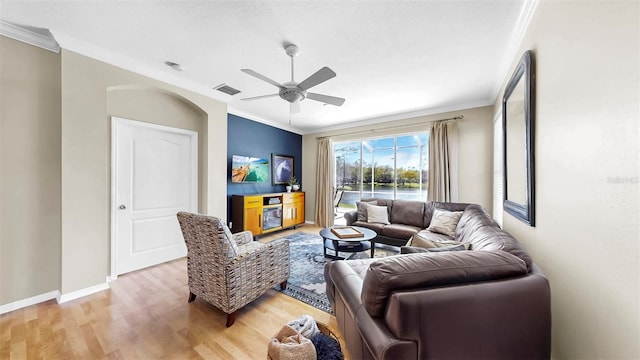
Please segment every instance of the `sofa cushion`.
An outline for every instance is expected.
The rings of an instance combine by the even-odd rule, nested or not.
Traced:
[[[522,259],[525,263],[529,271],[531,271],[533,262],[530,256],[517,240],[507,232],[501,229],[486,212],[483,208],[478,205],[470,205],[465,211],[459,223],[456,233],[456,240],[463,242],[469,242],[471,245],[471,250],[480,251],[494,251],[499,250],[507,252]]]
[[[389,217],[388,210],[386,206],[381,206],[373,205],[368,202],[366,206],[367,210],[367,222],[374,223],[389,224]]]
[[[373,200],[371,201],[364,201],[356,202],[357,210],[357,220],[360,221],[364,221],[366,222],[368,217],[367,210],[367,204],[377,205],[377,201]]]
[[[381,230],[382,235],[394,238],[400,239],[404,239],[409,240],[410,238],[421,230],[421,228],[415,226],[402,224],[393,223],[383,227]]]
[[[437,209],[435,209],[432,218],[431,223],[427,229],[428,231],[444,234],[453,237],[455,236],[456,230],[457,225],[463,213],[462,211],[458,211],[454,212]]]
[[[386,225],[379,223],[372,223],[360,221],[355,221],[352,225],[366,228],[370,229],[374,231],[378,234],[382,233],[382,228]]]
[[[473,204],[468,206],[463,213],[456,229],[456,239],[460,241],[469,241],[468,239],[474,232],[483,227],[499,227],[492,218],[481,206]]]
[[[393,224],[403,224],[412,225],[420,228],[424,228],[423,224],[424,206],[424,202],[417,201],[395,200],[391,211],[390,222]]]
[[[420,231],[411,238],[410,242],[407,243],[407,246],[412,246],[426,248],[438,247],[461,243],[453,238],[447,235],[436,233],[425,229]]]
[[[434,252],[457,251],[461,251],[468,250],[468,243],[459,243],[456,245],[450,245],[442,247],[425,248],[410,246],[403,246],[399,249],[401,254],[420,253]]]
[[[457,245],[452,245],[441,247],[432,248],[424,249],[428,252],[436,252],[457,251],[462,251],[467,250],[468,243],[461,243]]]
[[[527,267],[523,261],[517,257],[502,251],[481,252],[473,251],[456,251],[440,253],[419,253],[383,258],[371,263],[364,279],[361,295],[361,300],[369,314],[374,317],[381,317],[384,313],[388,297],[392,291],[436,287],[464,283],[469,283],[499,279],[523,275],[527,273]]]

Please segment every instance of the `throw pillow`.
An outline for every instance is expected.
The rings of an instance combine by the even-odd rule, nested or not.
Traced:
[[[410,240],[404,245],[407,246],[423,248],[433,248],[437,247],[437,245],[429,239],[423,237],[418,234],[417,234],[413,236],[412,236]]]
[[[438,252],[457,251],[462,251],[466,250],[465,245],[466,244],[460,243],[459,245],[455,245],[443,247],[431,248],[425,249],[429,252]]]
[[[369,203],[367,203],[367,215],[368,213],[367,221],[373,223],[390,224],[388,217],[387,206],[382,206],[372,205]]]
[[[441,247],[437,247],[425,248],[410,246],[401,246],[401,254],[402,254],[433,252],[459,251],[469,250],[469,243],[459,243],[456,245],[452,245]]]
[[[367,208],[367,204],[377,205],[377,201],[372,201],[370,202],[356,202],[357,208],[357,221],[361,221],[366,222],[368,221]]]
[[[432,217],[431,222],[427,230],[434,232],[439,233],[453,237],[455,236],[455,231],[458,223],[463,213],[462,211],[456,212],[452,212],[443,210],[435,209]]]

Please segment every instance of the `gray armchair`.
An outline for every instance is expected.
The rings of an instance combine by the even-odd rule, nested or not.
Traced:
[[[184,212],[179,212],[177,216],[187,248],[188,283],[190,294],[188,301],[192,303],[198,295],[227,314],[226,327],[231,326],[235,322],[236,311],[257,298],[279,283],[284,290],[290,273],[289,252],[289,242],[285,238],[265,243],[254,241],[252,233],[248,231],[232,234],[224,223],[219,218]]]

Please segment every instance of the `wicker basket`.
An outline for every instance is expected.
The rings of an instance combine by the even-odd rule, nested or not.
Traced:
[[[316,323],[320,332],[338,341],[340,348],[344,355],[345,351],[345,345],[344,341],[340,335],[332,331],[326,324],[319,322],[316,321]],[[272,360],[271,356],[267,353],[267,358],[268,360]]]
[[[334,332],[325,324],[320,322],[316,322],[320,332],[337,340],[340,346],[341,351],[345,354],[345,345],[344,341],[340,335]]]

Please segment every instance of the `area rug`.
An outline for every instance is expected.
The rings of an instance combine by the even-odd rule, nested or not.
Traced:
[[[285,237],[283,237],[289,240],[290,248],[290,276],[287,283],[287,287],[283,293],[317,308],[331,314],[333,313],[330,304],[326,295],[326,283],[324,277],[324,264],[333,260],[323,257],[323,241],[320,235],[299,232]],[[339,256],[351,259],[362,259],[370,257],[370,250],[365,252],[351,253],[344,253],[340,252]],[[375,258],[398,254],[397,249],[389,248],[376,248],[375,254]],[[333,255],[333,250],[329,252]]]

